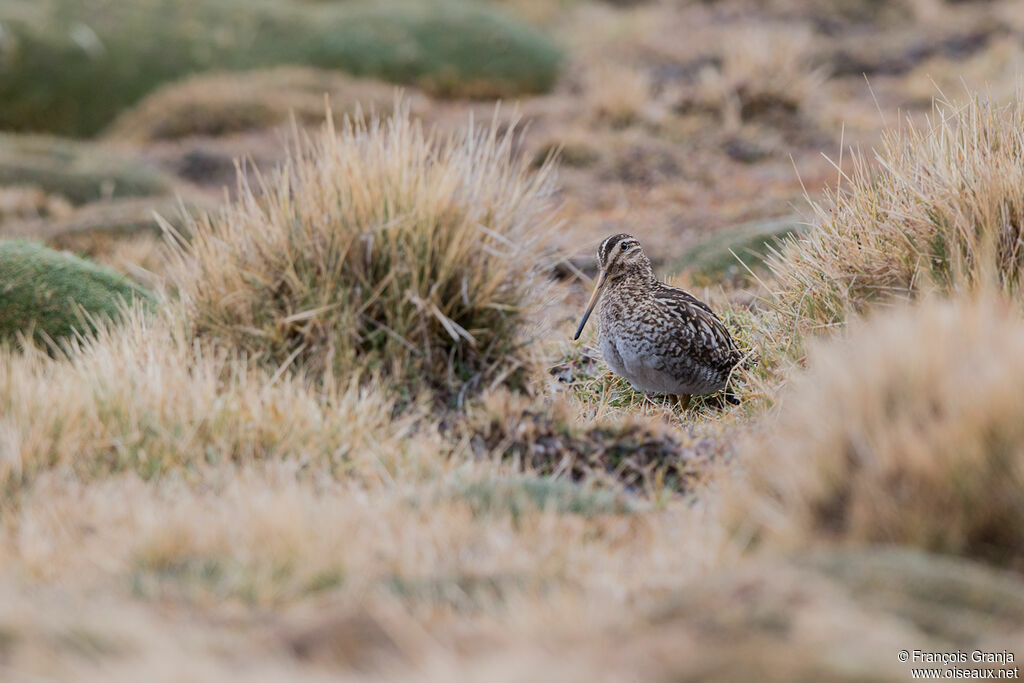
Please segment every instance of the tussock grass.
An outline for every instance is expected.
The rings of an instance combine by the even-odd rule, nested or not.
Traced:
[[[798,121],[801,115],[807,114],[825,78],[821,68],[814,65],[811,34],[805,30],[778,25],[740,30],[729,38],[729,47],[722,52],[721,65],[705,69],[692,101],[684,104],[684,108],[710,109],[720,114],[728,128],[738,128],[744,121],[765,120],[776,124],[790,125]]]
[[[844,543],[893,543],[1024,567],[1024,401],[1024,324],[1011,305],[982,296],[979,300],[925,301],[912,308],[901,308],[851,328],[848,339],[812,347],[808,373],[793,380],[793,387],[783,395],[778,419],[769,420],[738,456],[749,478],[732,492],[733,521],[746,534],[781,547],[823,540]]]
[[[585,99],[587,108],[595,118],[617,127],[626,126],[636,121],[651,98],[652,87],[650,75],[642,69],[618,63],[604,62],[587,71],[585,82]]]
[[[423,388],[437,389],[450,398],[497,383],[517,381],[518,371],[529,362],[529,330],[546,285],[538,247],[552,228],[550,166],[532,170],[527,159],[513,158],[514,133],[473,127],[450,138],[424,132],[403,107],[391,117],[347,120],[337,132],[331,125],[313,139],[301,141],[281,171],[257,187],[242,182],[240,199],[215,216],[206,216],[190,227],[191,242],[183,246],[171,275],[194,334],[242,351],[271,368],[301,367],[313,373],[379,372],[401,381],[413,395]]]
[[[318,125],[323,122],[325,96],[337,117],[356,113],[358,106],[365,111],[390,112],[395,102],[395,86],[372,80],[360,79],[334,72],[293,66],[237,73],[200,74],[161,87],[118,117],[104,135],[111,140],[129,139],[139,141],[176,140],[193,136],[218,137],[273,127],[287,123],[292,115],[304,125]],[[425,108],[427,97],[406,95],[414,113]]]
[[[52,358],[30,347],[23,353],[0,350],[0,481],[11,483],[30,480],[41,471],[53,468],[70,469],[86,480],[112,472],[131,471],[144,477],[207,465],[293,459],[310,461],[323,471],[380,480],[399,467],[405,447],[400,444],[410,426],[403,419],[392,424],[392,404],[373,392],[350,385],[334,385],[313,391],[298,376],[274,376],[249,369],[247,362],[230,353],[210,350],[193,343],[179,325],[135,309],[121,328],[102,328],[94,340],[77,344],[67,358]]]
[[[814,206],[817,226],[769,260],[778,282],[777,300],[781,309],[803,325],[824,326],[844,320],[850,311],[862,311],[875,301],[909,299],[933,288],[947,292],[968,290],[993,278],[1007,291],[1019,292],[1024,254],[1024,100],[1020,99],[1005,107],[978,98],[961,107],[941,104],[925,127],[909,123],[887,134],[873,158],[856,153],[845,185]]]

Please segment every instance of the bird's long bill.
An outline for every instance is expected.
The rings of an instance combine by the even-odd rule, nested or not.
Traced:
[[[607,280],[608,274],[606,270],[600,274],[583,316],[580,322],[573,339],[578,340],[598,300],[601,291]]]

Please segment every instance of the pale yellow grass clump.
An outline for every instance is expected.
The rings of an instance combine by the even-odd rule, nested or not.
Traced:
[[[602,63],[588,70],[585,87],[585,100],[590,111],[598,120],[605,121],[614,126],[624,126],[634,122],[648,104],[652,93],[651,78],[645,70],[627,65],[614,63]]]
[[[392,423],[392,404],[369,389],[331,383],[312,390],[300,377],[259,372],[230,352],[210,349],[189,340],[179,324],[135,310],[120,329],[106,329],[67,358],[55,359],[36,349],[0,351],[0,481],[26,481],[43,470],[55,467],[70,469],[87,478],[121,470],[135,471],[146,478],[170,470],[220,464],[296,459],[337,475],[355,475],[366,481],[387,480],[404,461],[408,422]],[[429,460],[415,466],[429,467]]]
[[[985,296],[979,300],[925,301],[912,308],[900,308],[850,329],[849,338],[812,347],[809,373],[796,379],[781,400],[780,412],[739,453],[748,481],[732,490],[733,524],[739,528],[741,538],[751,537],[784,547],[822,540],[850,543],[890,543],[911,545],[934,551],[961,554],[1024,568],[1024,355],[1024,322],[1011,304]]]
[[[378,81],[354,78],[340,73],[297,67],[280,67],[243,73],[222,73],[202,74],[162,87],[119,117],[108,130],[107,137],[121,141],[127,139],[139,141],[175,140],[192,136],[223,136],[285,124],[293,115],[301,124],[312,125],[323,122],[325,99],[329,100],[336,115],[354,114],[360,106],[364,111],[390,112],[395,104],[395,87]],[[416,111],[425,109],[427,100],[421,94],[405,98]]]
[[[1018,290],[1024,257],[1024,103],[1019,96],[1012,105],[1000,106],[978,99],[960,107],[942,104],[926,127],[909,123],[887,134],[873,158],[855,153],[846,186],[815,205],[817,226],[769,261],[779,281],[780,307],[800,321],[822,326],[842,321],[850,310],[857,311],[878,300],[911,298],[923,290],[935,287],[945,291],[969,289],[980,282],[996,279],[1006,290]]]
[[[738,127],[742,122],[758,119],[767,119],[776,123],[790,122],[807,111],[825,80],[822,72],[813,62],[813,36],[808,30],[779,25],[753,27],[741,30],[733,29],[723,40],[721,66],[705,68],[694,104],[719,111],[727,127]]]
[[[530,330],[546,281],[538,246],[552,228],[550,165],[532,171],[528,159],[513,158],[514,133],[471,127],[449,138],[423,131],[403,105],[392,117],[347,120],[337,132],[330,124],[312,140],[302,141],[282,169],[257,187],[242,182],[241,197],[218,215],[204,217],[191,226],[192,240],[182,247],[172,278],[196,336],[217,340],[273,368],[299,366],[314,372],[374,370],[412,383],[411,391],[428,386],[449,395],[515,378],[527,361]]]

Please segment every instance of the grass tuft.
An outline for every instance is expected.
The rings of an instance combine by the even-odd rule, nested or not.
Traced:
[[[325,95],[329,100],[336,117],[354,114],[359,106],[365,111],[390,112],[395,102],[395,86],[371,80],[356,79],[341,73],[305,68],[280,67],[241,73],[223,72],[196,75],[161,87],[118,117],[105,134],[111,140],[130,140],[144,142],[181,139],[191,137],[220,137],[275,127],[287,123],[293,115],[301,125],[317,125],[323,122]],[[412,107],[414,113],[426,107],[426,97],[415,97]]]
[[[783,126],[793,125],[812,109],[813,102],[825,79],[822,71],[813,64],[812,35],[808,31],[781,26],[763,27],[748,29],[734,38],[735,42],[723,53],[720,66],[707,68],[702,72],[701,83],[692,101],[684,103],[684,109],[710,110],[720,114],[728,128],[736,129],[744,122],[760,120]]]
[[[0,482],[21,485],[49,468],[69,469],[86,481],[117,472],[133,472],[146,480],[173,471],[293,459],[337,476],[353,476],[366,483],[389,478],[400,468],[405,447],[400,444],[411,426],[402,418],[392,424],[392,404],[375,393],[351,385],[311,390],[300,377],[271,375],[254,370],[234,354],[206,349],[192,342],[179,325],[135,309],[119,328],[101,326],[95,338],[76,344],[67,358],[52,358],[30,347],[22,353],[0,349]]]
[[[783,546],[820,540],[844,543],[881,543],[907,545],[1024,568],[1024,359],[1024,324],[1009,305],[984,298],[980,300],[926,301],[853,326],[847,339],[812,347],[809,372],[797,378],[781,399],[779,418],[768,422],[737,456],[747,472],[747,481],[732,492],[733,523],[741,534]]]
[[[242,351],[272,369],[300,367],[314,373],[381,373],[399,382],[413,395],[421,388],[435,389],[440,397],[454,400],[492,384],[515,383],[529,360],[530,324],[546,286],[539,247],[552,228],[550,166],[533,171],[527,159],[513,158],[514,133],[473,127],[449,138],[422,131],[403,106],[393,116],[349,119],[337,131],[330,125],[314,139],[301,141],[282,170],[256,187],[243,181],[239,199],[215,216],[206,216],[190,227],[193,240],[182,248],[172,274],[194,334]]]
[[[933,288],[948,293],[994,283],[1011,292],[1019,291],[1024,259],[1024,99],[1018,98],[1012,105],[999,106],[978,98],[961,107],[940,104],[933,119],[924,127],[909,123],[887,134],[873,161],[867,155],[855,153],[846,185],[815,205],[816,227],[768,260],[778,280],[777,302],[782,310],[805,326],[827,326],[844,320],[849,312],[864,311],[872,302],[912,298]]]

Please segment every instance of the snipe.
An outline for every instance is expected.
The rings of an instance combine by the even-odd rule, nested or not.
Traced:
[[[640,391],[677,397],[684,407],[688,407],[691,395],[712,393],[724,389],[732,369],[744,359],[726,327],[707,305],[683,290],[664,284],[656,279],[650,261],[636,238],[626,233],[607,237],[599,247],[597,255],[600,270],[593,293],[574,337],[579,338],[599,298],[601,302],[599,317],[599,344],[603,358],[613,371],[624,378]]]

